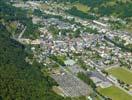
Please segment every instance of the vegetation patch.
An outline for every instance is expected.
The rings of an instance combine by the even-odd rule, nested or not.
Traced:
[[[132,98],[132,96],[131,96],[120,89],[114,86],[110,86],[112,87],[104,88],[98,88],[98,90],[101,94],[106,96],[112,99],[113,100],[132,100],[129,98]]]
[[[72,9],[66,10],[66,12],[74,16],[81,17],[79,18],[85,19],[89,19],[94,20],[98,18],[96,15],[89,14],[80,10],[78,10],[78,8],[74,6],[75,7],[70,8]]]
[[[74,6],[75,7],[79,10],[85,13],[87,13],[88,12],[90,8],[86,5],[78,3],[75,3]]]
[[[114,76],[118,79],[123,81],[124,82],[128,84],[132,84],[132,73],[126,69],[125,68],[117,67],[118,68],[113,68],[108,70],[108,73],[113,75]]]

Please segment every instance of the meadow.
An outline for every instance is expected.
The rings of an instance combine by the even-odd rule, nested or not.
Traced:
[[[98,90],[101,94],[106,96],[112,99],[113,100],[132,100],[132,96],[131,96],[123,91],[117,87],[113,86],[106,88],[98,88]]]
[[[118,79],[122,80],[124,82],[131,85],[132,83],[132,72],[131,72],[128,70],[124,68],[118,67],[114,68],[110,69],[109,68],[108,73],[112,75]]]

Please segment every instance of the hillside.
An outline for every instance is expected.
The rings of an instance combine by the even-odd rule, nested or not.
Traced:
[[[104,16],[108,16],[112,15],[117,17],[126,18],[132,17],[132,4],[131,0],[55,0],[53,1],[62,2],[68,2],[72,3],[73,6],[75,3],[79,3],[84,5],[89,7],[87,8],[90,9],[89,12],[99,14],[97,15]]]

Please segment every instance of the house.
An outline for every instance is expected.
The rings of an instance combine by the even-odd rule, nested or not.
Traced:
[[[73,66],[75,63],[75,61],[71,59],[67,59],[69,60],[64,61],[65,65],[69,66]]]

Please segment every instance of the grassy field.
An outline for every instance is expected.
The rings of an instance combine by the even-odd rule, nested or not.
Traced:
[[[48,5],[44,3],[42,4],[41,4],[40,8],[48,10],[50,8],[49,5]]]
[[[104,88],[98,88],[98,90],[101,94],[110,98],[113,100],[132,100],[132,96],[131,96],[118,88],[114,86],[112,86],[110,87],[102,89]]]
[[[126,69],[118,67],[117,68],[113,68],[108,70],[108,74],[109,73],[116,77],[116,78],[121,80],[128,84],[132,84],[132,73]]]
[[[128,23],[126,27],[126,31],[131,32],[132,32],[132,26],[131,28],[132,24],[131,22],[132,22],[131,20],[130,23]]]
[[[89,11],[89,7],[86,5],[81,4],[79,3],[75,3],[74,6],[79,10],[85,13],[87,13]]]

